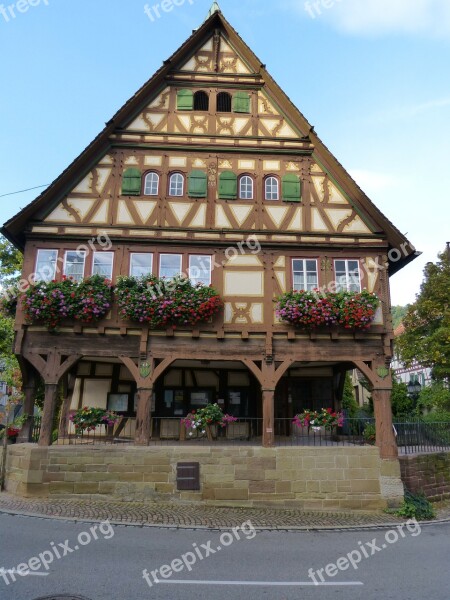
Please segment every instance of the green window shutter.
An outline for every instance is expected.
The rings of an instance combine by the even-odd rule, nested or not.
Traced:
[[[190,90],[179,90],[177,94],[177,110],[188,110],[192,111],[194,106],[194,93]]]
[[[230,171],[226,171],[221,174],[219,180],[219,199],[237,199],[237,186],[238,188],[237,175]]]
[[[233,97],[233,112],[242,113],[250,113],[250,97],[248,93],[242,92],[236,92]]]
[[[288,174],[283,177],[282,182],[282,199],[286,201],[297,202],[301,202],[301,185],[300,178],[296,175],[292,174]]]
[[[141,173],[139,169],[134,168],[130,168],[125,171],[123,175],[122,186],[122,195],[141,195]]]
[[[207,195],[207,176],[205,172],[197,170],[193,170],[189,175],[189,181],[188,194],[190,197],[205,198]]]

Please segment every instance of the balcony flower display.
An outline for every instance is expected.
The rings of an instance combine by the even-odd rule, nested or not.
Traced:
[[[311,329],[323,326],[340,325],[348,329],[354,329],[367,330],[371,326],[380,302],[376,295],[365,290],[359,293],[349,292],[324,293],[318,290],[312,291],[289,291],[278,298],[276,312],[279,319],[297,326]]]
[[[344,415],[338,412],[334,412],[331,408],[323,408],[319,411],[306,410],[294,417],[293,423],[298,427],[305,427],[313,429],[315,431],[319,431],[323,428],[330,430],[337,426],[342,427],[344,420]]]
[[[91,431],[96,429],[96,427],[103,425],[108,426],[112,426],[120,419],[120,415],[113,412],[98,408],[84,407],[78,410],[70,416],[70,421],[74,424],[76,433],[78,434],[82,434],[86,431]]]
[[[8,317],[14,318],[16,314],[16,311],[20,294],[19,290],[16,286],[12,286],[6,290],[4,294],[0,296],[0,312]]]
[[[189,434],[192,438],[194,431],[202,435],[206,434],[210,440],[212,438],[211,431],[211,426],[226,427],[229,423],[237,421],[237,418],[224,413],[218,404],[210,404],[200,409],[191,411],[181,422],[188,430],[190,430]]]
[[[200,284],[195,285],[191,283],[189,279],[179,277],[172,279],[158,278],[154,276],[146,276],[141,278],[125,277],[119,279],[116,290],[119,308],[119,314],[121,318],[147,324],[152,328],[156,328],[171,325],[191,326],[211,319],[222,307],[222,302],[218,293],[213,287]]]
[[[39,323],[45,324],[49,330],[55,330],[64,319],[74,319],[89,323],[99,320],[105,316],[111,307],[112,288],[111,283],[102,276],[95,275],[78,283],[69,278],[64,278],[60,281],[54,281],[48,282],[40,281],[29,287],[22,297],[22,303],[26,322],[30,324]]]

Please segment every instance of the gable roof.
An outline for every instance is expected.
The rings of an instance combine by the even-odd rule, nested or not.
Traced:
[[[315,147],[314,154],[321,164],[350,195],[356,206],[362,209],[374,223],[378,231],[384,233],[391,248],[396,249],[404,248],[404,257],[390,264],[390,274],[394,273],[418,256],[414,248],[406,238],[383,214],[371,201],[320,139],[313,127],[271,76],[262,63],[225,18],[215,2],[208,18],[160,68],[116,113],[101,132],[71,164],[56,178],[54,182],[33,201],[5,224],[1,230],[2,234],[21,250],[24,246],[26,225],[38,211],[59,200],[70,191],[70,186],[92,167],[94,163],[106,153],[111,145],[110,136],[130,122],[147,103],[149,96],[165,83],[166,77],[178,67],[218,29],[222,31],[237,51],[251,67],[255,74],[259,74],[265,85],[277,99],[287,116]]]

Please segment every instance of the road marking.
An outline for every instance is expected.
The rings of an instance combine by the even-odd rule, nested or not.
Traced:
[[[331,587],[336,586],[360,586],[364,585],[363,582],[358,581],[352,582],[331,582],[315,583],[310,581],[304,582],[286,582],[242,581],[225,581],[181,580],[159,580],[159,583],[181,585],[197,585],[234,586],[258,586],[277,587],[282,586],[286,587],[323,586],[327,586]]]

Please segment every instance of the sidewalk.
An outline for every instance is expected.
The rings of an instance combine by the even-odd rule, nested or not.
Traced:
[[[260,508],[235,508],[181,504],[147,503],[125,503],[101,500],[43,499],[25,499],[0,493],[0,513],[80,521],[101,521],[108,520],[114,524],[182,528],[228,529],[250,519],[255,529],[292,530],[298,529],[313,530],[379,527],[395,525],[406,520],[390,514],[354,512],[350,513],[324,513],[295,510]],[[450,500],[436,506],[437,510],[437,521],[450,522]]]

